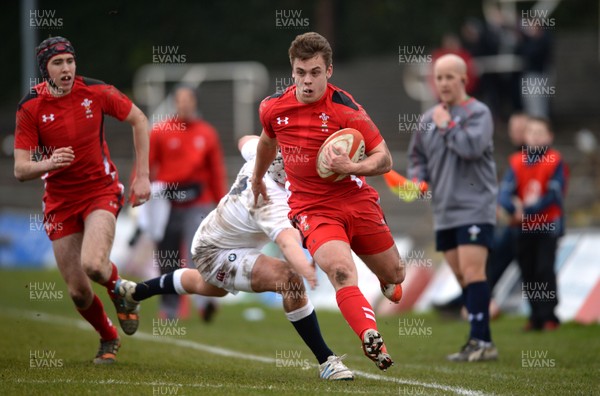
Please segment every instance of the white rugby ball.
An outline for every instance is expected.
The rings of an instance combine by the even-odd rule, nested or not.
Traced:
[[[344,128],[334,133],[328,137],[322,145],[317,155],[316,170],[320,177],[327,181],[336,182],[341,180],[349,175],[335,173],[325,167],[325,162],[324,149],[329,146],[332,145],[345,151],[353,163],[357,162],[364,158],[365,152],[365,145],[364,138],[358,130],[351,128]]]

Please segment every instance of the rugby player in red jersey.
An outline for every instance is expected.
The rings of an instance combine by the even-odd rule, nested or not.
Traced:
[[[405,269],[379,204],[379,197],[376,191],[366,183],[364,176],[381,175],[391,170],[392,159],[386,144],[375,125],[365,111],[349,94],[328,82],[333,72],[331,47],[326,39],[317,33],[310,32],[296,37],[288,50],[295,84],[282,93],[267,98],[261,103],[259,112],[263,130],[260,138],[252,187],[257,205],[268,198],[262,178],[276,154],[277,144],[281,148],[288,180],[286,185],[289,194],[290,218],[302,235],[304,243],[317,263],[327,274],[336,291],[336,300],[342,314],[350,326],[362,341],[365,354],[382,370],[386,370],[393,362],[378,331],[374,311],[358,287],[358,275],[351,253],[352,249],[378,277],[383,285],[396,284],[399,288],[404,279]],[[366,147],[366,158],[354,164],[345,152],[338,154],[330,147],[326,153],[330,169],[337,173],[350,175],[339,182],[331,183],[320,178],[316,170],[316,156],[323,142],[335,131],[348,127],[356,129],[364,135]]]
[[[68,287],[69,294],[79,312],[100,335],[100,348],[94,360],[97,364],[114,363],[120,343],[117,330],[107,316],[100,299],[94,293],[89,279],[105,286],[116,308],[120,325],[125,333],[133,334],[138,326],[137,305],[129,303],[113,291],[119,278],[116,266],[108,260],[115,233],[116,217],[124,202],[124,189],[118,178],[117,170],[111,159],[104,136],[104,114],[109,115],[131,124],[136,154],[135,163],[136,176],[131,185],[130,200],[135,207],[143,203],[150,197],[150,188],[148,162],[149,140],[147,117],[127,97],[111,85],[76,75],[75,51],[70,42],[61,36],[45,39],[36,49],[37,59],[44,82],[37,85],[19,103],[16,119],[14,155],[15,160],[14,173],[19,182],[43,177],[45,190],[43,198],[44,226],[51,241],[59,270]],[[42,154],[42,159],[34,160],[35,153]]]

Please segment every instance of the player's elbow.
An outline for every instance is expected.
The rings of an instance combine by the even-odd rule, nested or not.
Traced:
[[[139,129],[144,130],[149,134],[150,132],[150,128],[148,128],[148,120],[144,112],[140,110],[137,106],[134,106],[126,120],[132,127],[137,128],[141,128]]]
[[[20,182],[24,182],[28,180],[25,174],[20,167],[16,166],[14,168],[14,175],[16,179]]]
[[[148,119],[144,113],[140,111],[136,118],[136,124],[138,125],[145,130],[148,134],[150,133],[150,129],[148,126],[149,124]]]
[[[387,154],[383,156],[381,163],[380,170],[382,173],[386,173],[393,169],[393,160],[391,154],[388,152]]]
[[[388,155],[388,160],[387,162],[385,171],[386,173],[390,171],[393,167],[393,160],[391,155],[392,154]]]

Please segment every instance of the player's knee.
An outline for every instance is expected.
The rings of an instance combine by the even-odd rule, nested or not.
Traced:
[[[354,277],[352,271],[346,266],[337,266],[332,268],[332,270],[329,274],[333,284],[339,286],[347,286],[352,285]]]
[[[280,269],[280,271],[277,284],[281,285],[282,289],[288,288],[289,289],[293,288],[295,290],[304,290],[304,286],[303,282],[302,277],[292,270],[287,268]]]
[[[105,280],[106,274],[106,268],[104,261],[99,258],[95,257],[94,258],[82,259],[82,265],[85,272],[89,278],[96,282],[101,282]]]
[[[405,279],[405,271],[404,267],[400,267],[396,269],[396,270],[393,274],[393,280],[391,283],[395,284],[399,284],[403,282]]]
[[[384,277],[379,277],[382,282],[386,284],[401,284],[404,280],[405,279],[405,275],[404,268],[399,268],[392,272],[387,273]]]
[[[93,298],[93,292],[90,288],[83,285],[76,285],[78,286],[69,289],[69,294],[76,307],[80,309],[84,309],[88,307],[91,303]]]
[[[293,271],[288,269],[283,269],[280,274],[279,279],[276,283],[275,291],[281,294],[282,298],[285,300],[292,300],[296,301],[300,300],[304,300],[306,297],[305,289],[302,277]]]
[[[465,286],[472,283],[479,282],[487,280],[486,279],[485,273],[484,273],[480,271],[473,271],[471,272],[465,272],[465,273],[462,278],[462,281],[459,281],[460,284]]]

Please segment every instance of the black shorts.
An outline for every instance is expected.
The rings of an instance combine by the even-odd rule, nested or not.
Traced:
[[[471,244],[484,246],[491,250],[494,237],[494,226],[490,224],[471,224],[442,230],[436,231],[436,250],[442,252],[454,249],[460,245],[464,245]]]

